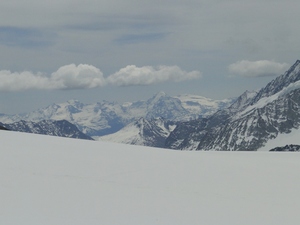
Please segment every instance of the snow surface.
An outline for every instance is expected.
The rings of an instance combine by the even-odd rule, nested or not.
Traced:
[[[169,225],[202,225],[258,225],[294,225],[300,223],[300,198],[299,189],[300,153],[240,152],[229,152],[177,151],[111,143],[71,139],[6,131],[0,131],[1,148],[0,153],[0,224],[11,225],[64,225],[68,224],[77,225]]]
[[[265,145],[265,146],[257,150],[260,151],[268,151],[276,147],[282,147],[284,146],[293,144],[294,145],[300,145],[300,129],[294,129],[289,133],[281,133],[274,139],[270,139]]]
[[[93,137],[95,140],[113,142],[122,143],[126,144],[130,144],[134,143],[137,145],[144,145],[144,141],[141,136],[140,131],[140,130],[137,126],[133,125],[136,123],[134,122],[126,126],[119,131],[112,134],[107,135],[103,136]]]

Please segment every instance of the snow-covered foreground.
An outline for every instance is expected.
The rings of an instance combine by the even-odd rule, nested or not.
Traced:
[[[11,225],[68,225],[111,225],[197,225],[201,224],[208,225],[252,225],[261,224],[265,225],[300,224],[300,209],[300,153],[238,152],[200,152],[176,151],[135,146],[70,139],[4,131],[0,131],[1,148],[0,153],[0,224]]]

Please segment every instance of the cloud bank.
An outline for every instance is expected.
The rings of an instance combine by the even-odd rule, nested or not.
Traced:
[[[290,66],[286,63],[280,63],[272,61],[267,60],[253,61],[244,60],[231,64],[228,68],[230,73],[231,73],[235,75],[246,77],[255,77],[272,76],[279,75],[286,71],[289,67]]]
[[[6,70],[2,70],[1,72],[0,70],[0,81],[1,79],[0,86],[0,90],[3,91],[19,91],[31,89],[37,89],[38,86],[40,90],[41,89],[44,88],[46,83],[48,82],[48,78],[44,76],[45,75],[39,73],[37,74],[33,74],[32,72],[26,71],[19,73],[13,73],[10,71]]]
[[[1,91],[21,91],[33,89],[48,90],[52,90],[56,89],[60,90],[67,89],[79,89],[100,87],[105,85],[105,80],[101,71],[95,67],[90,65],[83,64],[77,65],[71,64],[69,65],[63,66],[49,76],[41,73],[37,73],[35,74],[29,71],[20,72],[20,73],[4,70],[0,71],[0,81],[1,79],[0,88]]]
[[[0,70],[0,91],[22,91],[34,89],[39,90],[59,90],[82,89],[100,88],[106,85],[124,86],[145,85],[149,85],[166,82],[178,82],[186,80],[197,79],[201,78],[201,73],[198,71],[187,72],[182,70],[177,66],[160,66],[156,68],[150,66],[138,67],[131,65],[121,69],[117,72],[105,78],[101,70],[91,65],[83,64],[76,65],[74,64],[70,64],[61,67],[55,72],[50,75],[40,73],[34,73],[29,71],[17,72],[13,72],[6,70]]]
[[[134,65],[130,65],[124,68],[123,68],[114,74],[110,75],[107,79],[109,83],[115,85],[120,86],[143,85],[151,85],[157,83],[161,83],[169,81],[174,82],[178,82],[186,80],[197,79],[201,77],[201,73],[198,71],[187,72],[182,70],[177,66],[160,66],[156,68],[149,66],[141,67],[137,67]]]

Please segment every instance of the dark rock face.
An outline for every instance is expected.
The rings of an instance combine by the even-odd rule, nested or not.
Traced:
[[[288,145],[281,147],[277,147],[270,150],[272,152],[299,152],[300,150],[300,145],[294,145],[290,144],[292,145]]]
[[[56,121],[48,120],[44,120],[39,122],[23,121],[24,120],[17,122],[9,124],[0,124],[4,127],[10,130],[15,131],[30,133],[42,134],[47,135],[65,137],[81,139],[93,140],[92,138],[86,135],[79,131],[77,127],[74,125],[65,120]]]
[[[0,130],[10,130],[2,126],[0,126]]]

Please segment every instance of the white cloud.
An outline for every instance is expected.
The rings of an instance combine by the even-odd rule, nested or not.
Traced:
[[[110,75],[106,80],[111,84],[119,86],[142,85],[148,85],[170,81],[178,82],[186,80],[197,79],[201,77],[201,73],[198,71],[187,72],[182,70],[177,66],[160,66],[156,68],[150,66],[138,67],[134,65],[130,65],[121,69],[114,74]]]
[[[0,81],[1,79],[0,86],[0,90],[3,91],[20,91],[24,90],[42,88],[40,89],[45,88],[45,85],[49,82],[47,77],[39,73],[37,74],[33,74],[32,72],[26,71],[19,73],[13,73],[10,71],[6,70],[2,70],[1,72],[0,70]]]
[[[95,67],[90,65],[81,64],[77,66],[73,64],[71,64],[59,68],[56,72],[52,73],[50,77],[44,74],[40,73],[35,74],[29,71],[26,71],[18,73],[16,72],[12,73],[11,71],[5,70],[0,71],[0,81],[1,79],[0,88],[1,91],[22,91],[32,89],[44,89],[48,90],[57,89],[76,89],[93,88],[100,87],[105,85],[105,80],[101,71]]]
[[[103,73],[97,68],[91,65],[84,64],[80,64],[77,66],[74,64],[69,64],[61,67],[55,72],[48,76],[42,73],[35,73],[28,71],[20,72],[20,73],[4,70],[0,71],[0,91],[22,91],[31,89],[50,90],[86,89],[103,87],[108,84],[120,86],[139,85],[150,85],[169,81],[172,82],[178,82],[193,79],[197,79],[201,77],[201,73],[198,71],[187,72],[182,70],[177,66],[161,66],[155,69],[155,68],[148,66],[139,68],[133,65],[123,68],[116,73],[104,78]]]
[[[50,88],[53,89],[83,89],[101,87],[105,85],[105,80],[103,76],[103,73],[97,68],[93,66],[84,64],[81,64],[77,66],[74,64],[64,66],[60,67],[57,71],[52,74],[50,78]],[[55,88],[51,88],[52,85]]]
[[[247,77],[253,77],[272,76],[279,75],[286,71],[289,67],[290,66],[286,63],[280,63],[272,61],[267,60],[253,61],[244,60],[231,64],[228,68],[231,73],[235,75]]]

